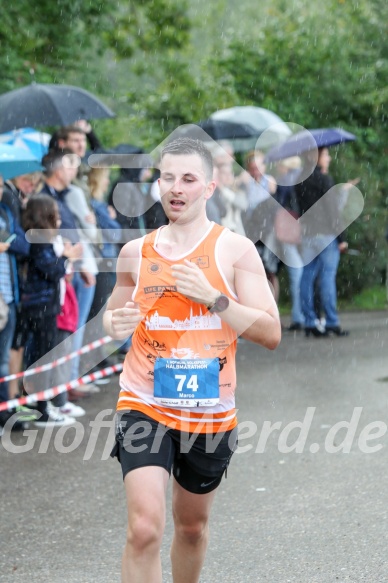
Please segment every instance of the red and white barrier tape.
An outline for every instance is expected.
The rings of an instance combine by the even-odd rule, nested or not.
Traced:
[[[29,376],[50,370],[70,360],[75,357],[89,352],[99,347],[112,341],[113,340],[109,335],[85,345],[80,349],[58,359],[44,365],[25,371],[13,374],[0,378],[0,383],[6,382],[20,378]]]
[[[36,393],[26,396],[0,403],[0,411],[11,410],[17,407],[15,406],[35,403],[39,401],[49,400],[61,393],[68,391],[81,385],[85,385],[101,378],[109,376],[122,370],[123,364],[119,363],[83,377],[55,387]]]

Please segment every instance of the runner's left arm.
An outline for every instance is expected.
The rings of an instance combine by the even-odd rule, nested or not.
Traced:
[[[240,336],[270,349],[275,349],[279,344],[281,337],[281,328],[279,315],[275,300],[270,289],[262,262],[252,242],[246,238],[235,234],[230,234],[223,250],[223,255],[227,257],[233,267],[234,277],[234,284],[238,301],[230,299],[228,308],[218,314],[222,320],[229,324]],[[173,266],[173,273],[177,283],[177,290],[188,298],[205,305],[212,305],[220,294],[219,290],[211,286],[204,273],[194,262],[185,261],[185,265],[179,264]]]

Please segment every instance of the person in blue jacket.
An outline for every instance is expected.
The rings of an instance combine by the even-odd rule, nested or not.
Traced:
[[[30,244],[26,241],[24,232],[18,223],[9,206],[1,202],[4,182],[0,175],[0,293],[4,301],[8,307],[8,313],[5,325],[0,332],[0,378],[7,376],[9,373],[9,356],[16,323],[16,307],[19,301],[19,290],[18,273],[16,259],[19,256],[28,256]],[[0,402],[5,402],[9,398],[7,382],[0,382]],[[2,433],[2,429],[10,417],[13,415],[14,411],[5,411],[0,413],[0,434]],[[13,429],[19,429],[23,428],[22,423],[15,422],[11,425]]]

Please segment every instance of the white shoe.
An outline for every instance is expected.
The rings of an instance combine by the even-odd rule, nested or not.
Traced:
[[[62,414],[57,408],[52,406],[53,405],[48,404],[47,411],[42,414],[40,418],[33,422],[36,427],[57,427],[70,425],[75,423],[75,418]]]
[[[109,383],[110,381],[110,379],[105,377],[102,377],[102,378],[95,380],[93,384],[100,385],[104,385]]]
[[[325,325],[322,324],[322,320],[318,319],[315,319],[315,326],[321,333],[325,333]],[[323,319],[325,323],[327,322],[325,321],[327,320]]]
[[[83,385],[82,384],[77,387],[76,386],[76,390],[80,392],[92,394],[93,393],[98,393],[100,392],[100,388],[96,386],[96,385],[92,383],[87,383],[89,384]]]
[[[71,402],[66,402],[63,406],[59,407],[59,412],[64,415],[75,418],[84,416],[87,412],[81,407],[76,405]]]

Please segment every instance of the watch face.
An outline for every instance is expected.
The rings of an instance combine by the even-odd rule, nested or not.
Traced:
[[[217,300],[213,308],[213,311],[217,312],[221,312],[225,310],[229,305],[229,299],[226,295],[222,294],[221,294]]]

